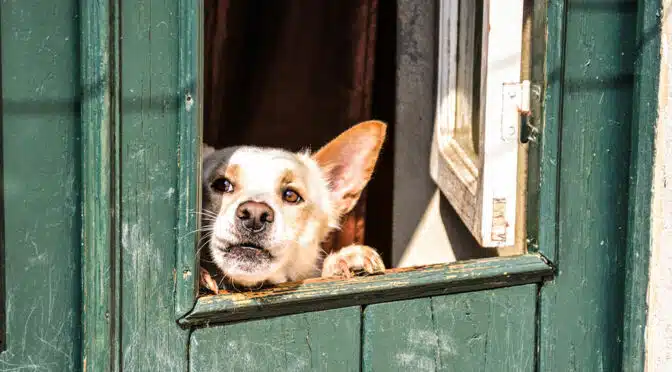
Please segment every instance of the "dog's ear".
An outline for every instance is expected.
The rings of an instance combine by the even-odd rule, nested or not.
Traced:
[[[212,147],[204,143],[202,143],[201,150],[201,159],[204,159],[209,155],[215,151],[216,150]]]
[[[364,188],[371,177],[383,143],[386,135],[386,124],[379,121],[367,121],[356,125],[341,134],[319,150],[313,156],[325,174],[329,182],[337,212],[341,215],[348,213],[356,204]]]

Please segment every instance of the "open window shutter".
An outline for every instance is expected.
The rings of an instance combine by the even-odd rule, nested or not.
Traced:
[[[519,146],[520,110],[525,110],[527,84],[521,84],[521,56],[523,13],[523,0],[492,1],[456,0],[440,0],[440,15],[437,108],[430,168],[431,176],[482,247],[512,246],[514,242],[516,214],[517,166]]]

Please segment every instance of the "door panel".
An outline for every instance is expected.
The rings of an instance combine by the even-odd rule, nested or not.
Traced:
[[[622,358],[624,285],[628,250],[627,245],[629,208],[628,197],[635,191],[627,187],[633,178],[629,165],[632,158],[651,156],[648,152],[631,152],[633,135],[639,128],[633,128],[633,78],[635,62],[643,48],[643,40],[637,40],[638,2],[628,1],[605,2],[599,9],[582,6],[584,2],[568,2],[565,9],[553,7],[554,12],[565,11],[565,20],[559,20],[551,26],[566,25],[562,65],[563,74],[558,79],[562,122],[558,129],[561,140],[558,164],[557,214],[558,218],[556,259],[559,273],[541,292],[540,307],[540,370],[547,371],[620,371]],[[642,36],[647,48],[654,48],[654,37],[649,37],[651,30],[646,30]],[[604,61],[596,64],[585,61]],[[647,106],[654,104],[647,100]]]
[[[534,366],[536,284],[521,286],[372,305],[365,309],[363,319],[363,371],[406,371],[410,370],[451,371],[532,371]]]
[[[339,309],[301,314],[199,329],[195,330],[191,337],[191,372],[220,371],[358,371],[360,364],[360,307],[349,307]]]
[[[178,30],[179,3],[153,0],[121,1],[121,35],[120,48],[121,82],[120,166],[120,210],[119,214],[121,253],[121,365],[125,371],[183,371],[187,368],[186,355],[188,332],[179,328],[175,321],[176,246],[177,204],[177,157],[179,105],[178,73],[179,41],[176,37]]]
[[[80,239],[79,218],[80,214],[79,123],[78,1],[49,2],[27,1],[0,3],[2,86],[2,171],[4,210],[4,271],[3,275],[6,318],[0,329],[6,336],[5,350],[0,355],[0,370],[34,370],[73,371],[80,365]]]

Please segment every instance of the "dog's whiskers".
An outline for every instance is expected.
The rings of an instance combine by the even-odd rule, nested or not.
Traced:
[[[196,229],[192,231],[187,232],[183,234],[179,237],[181,239],[193,234],[201,232],[210,232],[214,231],[214,227],[208,226],[206,227],[202,227],[198,229]]]

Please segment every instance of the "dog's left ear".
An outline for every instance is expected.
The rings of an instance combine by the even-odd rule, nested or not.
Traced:
[[[323,170],[330,184],[333,200],[340,215],[344,215],[354,208],[361,194],[371,177],[383,143],[386,135],[386,124],[379,121],[367,121],[356,125],[341,134],[312,156]]]
[[[215,150],[214,148],[204,143],[202,143],[201,150],[201,157],[202,161],[204,159],[209,155],[212,154]]]

